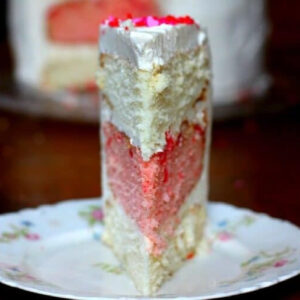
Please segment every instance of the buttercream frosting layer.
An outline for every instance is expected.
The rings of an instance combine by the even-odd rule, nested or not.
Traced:
[[[114,55],[125,59],[139,69],[146,70],[151,70],[155,65],[161,66],[165,64],[175,55],[179,53],[184,53],[194,49],[206,42],[206,33],[199,29],[199,25],[195,24],[189,25],[171,25],[163,24],[159,26],[149,27],[135,27],[130,20],[129,20],[122,23],[120,27],[111,27],[108,25],[101,25],[101,33],[100,52],[106,54]]]

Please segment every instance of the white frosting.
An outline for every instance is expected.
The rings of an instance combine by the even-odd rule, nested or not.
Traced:
[[[155,64],[160,66],[166,64],[175,54],[188,51],[196,48],[197,46],[202,45],[206,42],[206,35],[203,31],[199,31],[198,25],[179,25],[173,26],[164,24],[160,26],[150,27],[135,27],[127,21],[119,27],[110,27],[107,25],[101,25],[101,33],[100,52],[102,53],[115,55],[124,58],[139,69],[146,70],[151,70]],[[129,30],[124,29],[125,26],[129,26]]]
[[[40,79],[43,66],[46,62],[47,52],[46,25],[45,22],[47,9],[52,4],[57,2],[57,0],[45,0],[41,1],[31,0],[11,0],[9,3],[9,8],[10,16],[9,20],[10,30],[10,37],[14,51],[16,67],[16,75],[18,80],[33,85],[38,85]]]

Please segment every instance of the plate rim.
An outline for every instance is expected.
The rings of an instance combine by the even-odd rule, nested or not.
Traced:
[[[71,293],[52,292],[41,288],[38,289],[25,284],[21,284],[16,281],[7,279],[0,274],[0,283],[9,287],[18,289],[24,291],[47,296],[65,299],[80,300],[110,300],[115,299],[138,300],[144,300],[148,299],[159,300],[173,299],[180,300],[191,300],[214,299],[246,294],[270,287],[300,275],[300,267],[299,270],[294,270],[286,274],[280,276],[273,280],[262,281],[258,284],[250,285],[246,287],[239,289],[230,290],[213,294],[211,293],[198,296],[171,296],[165,295],[164,297],[154,296],[110,296],[112,297],[105,296],[101,297],[91,296],[81,296]],[[21,209],[15,212],[0,214],[0,220],[5,217],[14,217],[21,214],[37,212],[43,209],[54,209],[63,205],[82,204],[95,204],[96,202],[101,206],[103,202],[101,201],[102,197],[96,197],[92,198],[86,198],[70,199],[51,204],[46,204],[35,207]],[[300,232],[300,227],[287,220],[285,220],[271,216],[266,213],[261,212],[257,212],[248,208],[241,207],[231,204],[223,202],[208,201],[207,206],[217,206],[224,207],[241,212],[255,215],[261,218],[266,218],[289,225]]]

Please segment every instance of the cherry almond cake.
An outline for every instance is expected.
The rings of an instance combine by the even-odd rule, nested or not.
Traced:
[[[211,119],[211,80],[210,53],[206,34],[194,20],[187,16],[178,18],[173,16],[133,18],[128,15],[128,19],[109,18],[101,25],[100,62],[97,80],[103,95],[101,112],[103,156],[103,196],[105,203],[105,231],[102,238],[109,245],[135,283],[136,288],[144,295],[154,294],[165,280],[167,280],[186,260],[193,258],[201,240],[206,218],[205,208],[208,187],[207,180]]]

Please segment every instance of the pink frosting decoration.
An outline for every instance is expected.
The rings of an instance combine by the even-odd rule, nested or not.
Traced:
[[[163,24],[172,25],[174,26],[177,25],[183,24],[188,25],[192,25],[196,24],[195,20],[193,19],[189,16],[184,16],[176,17],[172,15],[168,15],[163,17],[149,16],[136,18],[132,18],[130,14],[129,14],[127,18],[123,19],[111,16],[106,19],[103,23],[111,27],[120,27],[120,26],[124,21],[131,20],[132,24],[136,27],[150,27],[159,26]]]

